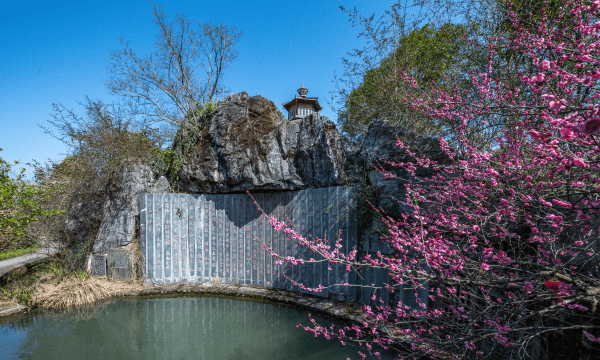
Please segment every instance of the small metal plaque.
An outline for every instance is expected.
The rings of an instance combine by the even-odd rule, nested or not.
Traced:
[[[92,255],[92,276],[106,276],[106,255],[101,255],[96,254]]]

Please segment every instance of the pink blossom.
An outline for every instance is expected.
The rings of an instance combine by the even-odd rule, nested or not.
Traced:
[[[550,94],[544,94],[540,96],[546,100],[554,100],[556,97],[554,95]]]
[[[600,130],[600,117],[593,117],[581,123],[575,127],[575,130],[583,134],[590,135],[596,133]]]
[[[583,331],[583,333],[590,341],[595,342],[600,342],[600,337],[595,337],[591,334],[585,331]]]
[[[505,334],[509,332],[510,330],[510,328],[508,324],[501,326],[503,325],[496,324],[497,328],[501,333]]]
[[[600,132],[600,68],[582,63],[585,59],[600,59],[599,4],[578,0],[564,1],[565,12],[570,16],[556,20],[553,17],[543,18],[538,26],[529,30],[525,25],[515,31],[514,39],[488,44],[490,49],[507,47],[530,58],[537,67],[538,74],[523,68],[522,82],[507,82],[502,78],[491,77],[499,63],[491,49],[487,71],[472,76],[473,88],[423,86],[422,94],[402,93],[406,105],[433,119],[456,122],[458,129],[453,139],[439,137],[440,147],[451,161],[437,163],[397,140],[398,147],[410,157],[410,162],[385,163],[407,172],[407,196],[399,201],[412,208],[407,216],[382,218],[387,241],[394,247],[394,257],[379,253],[376,261],[367,256],[351,265],[385,268],[395,286],[416,287],[430,280],[433,274],[438,284],[428,295],[432,302],[416,310],[400,302],[397,307],[366,307],[365,313],[373,319],[364,319],[365,331],[391,324],[392,315],[411,320],[399,332],[412,338],[413,354],[437,358],[450,342],[453,345],[464,343],[463,353],[476,349],[472,330],[481,319],[494,328],[494,337],[503,346],[524,346],[523,339],[512,343],[505,337],[511,330],[510,323],[516,324],[553,302],[552,317],[572,318],[573,312],[589,311],[565,295],[586,295],[576,283],[595,287],[599,281],[595,274],[583,275],[581,267],[572,268],[586,252],[591,257],[599,256],[591,248],[583,252],[583,246],[598,237],[590,217],[600,215],[600,144],[590,135]],[[470,124],[490,126],[483,122],[496,115],[501,125],[510,124],[489,145],[496,150],[482,151],[467,138]],[[348,271],[351,260],[344,257],[342,247],[316,238],[310,249],[321,252],[332,263],[345,264]],[[533,273],[551,274],[558,268],[574,278],[568,285],[545,276],[525,281]],[[448,295],[458,301],[456,307],[440,308],[432,305]],[[487,302],[485,308],[459,304],[470,297],[480,297]],[[378,331],[376,342],[394,344],[395,338]],[[408,85],[419,88],[417,81],[406,73],[397,74]],[[570,232],[578,232],[572,246],[564,246],[562,239]],[[417,168],[435,168],[435,176],[418,176]],[[554,61],[540,59],[541,49],[553,54]],[[533,251],[520,251],[514,244],[529,243]],[[294,229],[296,244],[310,246]],[[460,281],[476,281],[477,285],[456,288]],[[529,329],[533,336],[545,336],[542,329]],[[515,24],[519,24],[518,14],[506,14]],[[271,225],[287,230],[274,217]],[[310,330],[328,336],[324,327]],[[600,342],[600,338],[584,333],[589,340]],[[524,236],[520,224],[532,230]],[[439,339],[446,337],[453,340],[441,345]],[[516,121],[501,124],[505,117]],[[300,263],[295,259],[285,259],[285,262]],[[346,285],[342,277],[335,282]],[[427,275],[422,271],[426,265],[429,269]]]
[[[572,204],[571,203],[562,201],[557,199],[553,199],[552,202],[556,204],[565,208],[572,208]]]
[[[543,60],[540,64],[540,69],[543,70],[548,70],[550,67],[550,62],[547,60]]]
[[[572,130],[565,128],[564,128],[560,130],[560,132],[561,136],[566,140],[573,140],[574,136],[574,134]]]
[[[529,133],[532,139],[535,140],[541,140],[545,138],[544,136],[540,135],[537,131],[533,130],[532,129]]]
[[[544,205],[550,207],[552,207],[552,203],[546,201],[542,198],[540,196],[538,200]]]
[[[560,282],[558,286],[559,292],[560,295],[564,295],[567,296],[572,294],[576,291],[571,289],[573,285],[562,282]]]
[[[561,100],[553,100],[548,103],[548,107],[551,109],[556,110],[562,110],[566,108],[564,99],[559,99]]]
[[[590,165],[586,164],[584,160],[580,158],[574,158],[573,161],[574,165],[579,168],[584,169],[588,168],[589,166]]]
[[[539,83],[543,82],[545,77],[546,76],[542,73],[538,73],[537,75],[533,76],[531,80],[534,82]]]

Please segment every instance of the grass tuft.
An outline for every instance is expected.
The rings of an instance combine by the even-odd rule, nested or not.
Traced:
[[[18,303],[25,306],[30,310],[38,309],[44,311],[67,309],[74,309],[88,306],[99,301],[110,298],[117,294],[148,288],[140,280],[128,281],[116,281],[110,280],[105,277],[91,277],[86,272],[78,270],[69,273],[61,262],[53,262],[45,265],[35,273],[34,280],[23,278],[11,283],[9,288],[0,288],[0,307]]]
[[[146,287],[141,284],[128,284],[125,282],[116,282],[108,280],[105,278],[91,278],[87,276],[82,276],[76,275],[64,278],[57,286],[55,283],[45,283],[36,285],[32,290],[35,295],[35,307],[45,311],[86,306],[96,302],[113,296],[117,293],[125,292],[135,290],[141,290]]]

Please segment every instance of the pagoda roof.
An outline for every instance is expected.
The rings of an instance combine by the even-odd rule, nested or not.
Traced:
[[[282,104],[286,110],[290,111],[289,110],[291,106],[297,103],[312,103],[315,105],[316,111],[320,111],[324,108],[319,104],[318,99],[317,97],[312,97],[300,96],[296,95],[291,101],[286,102]]]

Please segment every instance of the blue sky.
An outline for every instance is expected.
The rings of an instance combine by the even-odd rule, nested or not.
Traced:
[[[104,84],[108,78],[109,52],[122,49],[119,37],[126,39],[138,55],[153,52],[157,25],[152,23],[152,6],[147,0],[59,1],[0,1],[0,146],[3,150],[0,155],[5,161],[20,160],[19,168],[34,159],[43,164],[50,160],[61,161],[69,150],[63,143],[47,134],[37,124],[53,129],[47,121],[52,113],[52,103],[59,103],[81,115],[82,110],[77,102],[83,102],[86,96],[109,103],[119,100],[110,95]],[[232,92],[246,91],[250,95],[260,95],[273,101],[281,108],[280,104],[292,98],[303,81],[309,92],[309,96],[318,96],[323,107],[322,114],[335,121],[335,116],[325,100],[334,89],[334,74],[342,74],[342,56],[361,44],[361,39],[357,39],[358,29],[350,26],[348,15],[338,9],[340,5],[350,9],[356,7],[363,15],[382,14],[393,1],[340,0],[274,1],[206,1],[164,0],[155,2],[163,7],[168,21],[172,21],[177,13],[184,13],[188,19],[196,19],[202,22],[221,22],[241,29],[244,33],[237,46],[238,58],[227,71],[223,80]],[[28,169],[27,178],[31,178],[32,172]]]

